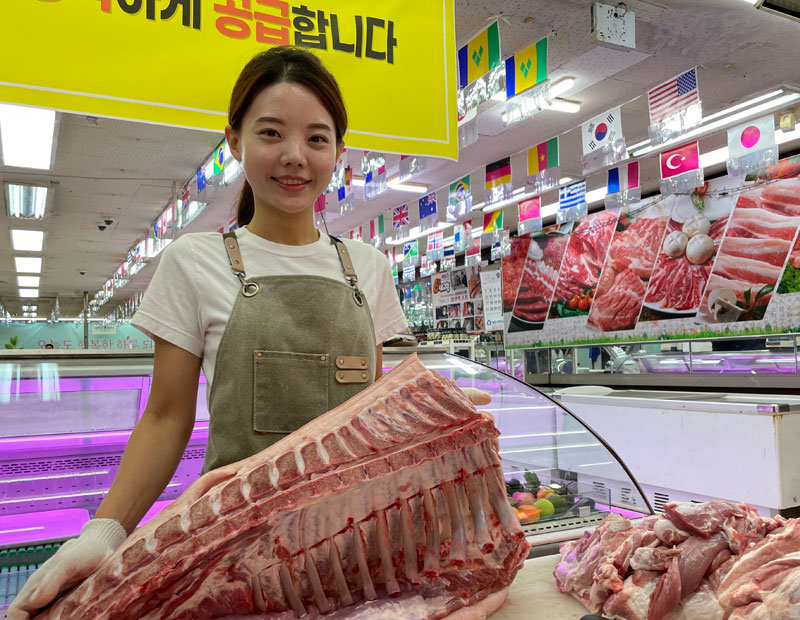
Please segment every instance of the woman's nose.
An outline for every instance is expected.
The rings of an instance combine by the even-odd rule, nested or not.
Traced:
[[[306,163],[304,145],[305,147],[305,141],[290,139],[284,142],[284,147],[281,156],[281,164],[286,165],[305,166]]]

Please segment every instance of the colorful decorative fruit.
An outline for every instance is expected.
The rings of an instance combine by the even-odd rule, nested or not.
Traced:
[[[541,517],[548,517],[553,515],[555,511],[553,504],[547,499],[542,498],[536,501],[534,506],[541,511]]]
[[[543,487],[538,491],[537,496],[537,498],[545,498],[555,494],[555,491],[549,487]]]
[[[511,496],[519,502],[519,505],[527,504],[532,506],[536,502],[536,497],[532,493],[524,492],[516,492]]]

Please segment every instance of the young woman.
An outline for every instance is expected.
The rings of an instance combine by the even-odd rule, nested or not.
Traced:
[[[326,189],[343,148],[348,116],[336,81],[313,54],[296,48],[276,47],[256,56],[245,66],[232,92],[226,135],[233,155],[243,166],[245,181],[238,207],[238,230],[230,234],[200,233],[182,235],[166,249],[133,324],[155,340],[153,383],[147,407],[126,448],[115,481],[94,518],[29,580],[8,611],[10,620],[23,620],[93,572],[125,540],[166,486],[177,468],[194,425],[199,374],[202,368],[207,380],[210,426],[204,473],[258,452],[371,384],[381,373],[381,342],[407,326],[384,254],[364,243],[337,240],[314,229],[313,202]]]

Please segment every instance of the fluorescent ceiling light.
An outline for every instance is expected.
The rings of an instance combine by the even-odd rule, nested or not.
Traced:
[[[737,112],[718,117],[709,123],[704,123],[677,138],[670,140],[658,145],[653,145],[647,140],[648,146],[638,149],[631,149],[631,157],[640,157],[656,151],[662,151],[676,144],[680,143],[709,134],[716,130],[734,125],[759,115],[776,110],[800,99],[800,93],[780,91],[774,91],[785,93],[776,99],[769,100],[737,111]]]
[[[549,90],[550,97],[553,98],[559,97],[569,91],[574,85],[576,80],[572,77],[564,77],[551,84]]]
[[[39,169],[51,169],[53,140],[55,125],[55,111],[44,109],[4,104],[0,104],[0,137],[2,144],[3,161],[5,166]]]
[[[19,287],[34,287],[38,288],[40,283],[40,276],[17,276],[18,284]]]
[[[36,311],[38,307],[37,305],[22,305],[22,310],[25,311],[31,312],[32,311]]]
[[[579,102],[565,99],[555,98],[550,105],[544,109],[568,113],[576,113],[580,111],[581,107]]]
[[[607,187],[602,187],[597,189],[593,190],[587,192],[585,196],[586,203],[589,204],[603,200],[607,194]]]
[[[398,240],[390,239],[386,240],[386,244],[392,246],[397,246],[430,234],[430,233],[452,227],[455,223],[439,222],[435,227],[422,231],[418,225],[410,229],[409,235]]]
[[[501,102],[506,101],[507,98],[505,89],[501,89],[493,95],[492,94],[491,100],[497,101]]]
[[[9,217],[39,219],[44,217],[48,188],[43,186],[38,186],[14,184],[6,183],[7,191],[7,195],[8,211]]]
[[[22,298],[39,298],[39,292],[38,288],[19,288],[19,296]]]
[[[356,177],[354,175],[351,181],[352,186],[357,187],[362,187],[365,185],[365,181],[363,177]]]
[[[394,190],[411,192],[424,194],[428,192],[428,188],[426,185],[418,183],[409,183],[397,181],[398,177],[394,177],[387,181],[387,186]]]
[[[43,240],[44,232],[35,230],[11,229],[12,247],[14,251],[22,251],[41,252],[43,247]]]
[[[16,271],[19,273],[41,273],[42,261],[42,257],[14,257],[16,265]]]

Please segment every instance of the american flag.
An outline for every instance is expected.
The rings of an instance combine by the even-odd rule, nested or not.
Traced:
[[[407,205],[404,204],[393,208],[393,230],[396,230],[404,226],[409,226],[409,214]]]
[[[650,119],[651,123],[656,123],[698,101],[699,97],[697,82],[696,69],[692,69],[662,84],[648,92],[648,99]]]
[[[561,209],[569,208],[585,202],[586,184],[585,180],[566,186],[559,189],[559,205]]]

